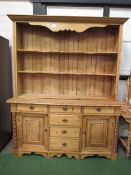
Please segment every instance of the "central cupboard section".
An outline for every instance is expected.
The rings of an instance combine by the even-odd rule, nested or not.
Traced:
[[[119,27],[114,25],[115,26],[93,27],[89,28],[83,32],[79,32],[68,30],[54,32],[45,26],[33,25],[28,24],[24,23],[17,23],[16,29],[17,31],[17,40],[16,55],[17,59],[16,64],[17,69],[16,73],[17,79],[16,87],[17,86],[16,95],[23,96],[32,96],[47,97],[51,98],[55,97],[76,98],[87,98],[91,97],[106,98],[114,98],[115,94],[117,73],[118,41],[119,35]]]

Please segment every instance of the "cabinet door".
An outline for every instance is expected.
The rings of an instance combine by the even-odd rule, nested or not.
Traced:
[[[85,148],[89,148],[89,147],[93,148],[100,147],[98,148],[110,147],[111,149],[112,143],[112,138],[114,135],[113,129],[114,119],[112,117],[96,116],[85,116],[83,120],[83,138],[82,143],[83,143],[82,147]]]
[[[31,151],[40,150],[38,149],[44,150],[46,149],[47,141],[47,117],[46,115],[34,114],[18,114],[17,117],[17,128],[18,144],[18,148],[27,149],[29,149]]]

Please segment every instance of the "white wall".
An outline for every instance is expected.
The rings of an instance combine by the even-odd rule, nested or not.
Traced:
[[[5,1],[0,0],[0,36],[2,36],[8,39],[9,39],[10,43],[10,46],[12,46],[12,23],[10,19],[8,18],[7,14],[33,14],[33,5],[29,0],[25,1],[19,0],[20,1],[12,0],[7,1],[3,0]]]
[[[47,9],[47,14],[50,15],[54,15],[69,16],[103,16],[103,8],[101,7],[75,7],[59,6],[48,6]]]
[[[110,11],[110,16],[113,17],[127,17],[130,19],[124,24],[123,31],[123,35],[122,52],[121,60],[120,73],[122,75],[130,75],[131,67],[131,7],[130,9],[126,8],[111,8]],[[119,98],[121,101],[125,100],[126,91],[127,83],[126,81],[120,81],[119,92]]]
[[[121,75],[130,75],[131,68],[131,7],[130,9],[126,8],[111,8],[110,11],[110,16],[113,17],[126,17],[130,18],[124,25],[123,30],[123,37],[122,52],[121,67],[120,71]]]

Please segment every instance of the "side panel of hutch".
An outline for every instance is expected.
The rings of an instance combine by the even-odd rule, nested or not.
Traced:
[[[45,16],[36,16],[8,15],[13,20],[14,30],[14,85],[14,97],[8,100],[8,103],[11,103],[11,108],[13,123],[14,145],[14,150],[16,155],[20,155],[33,152],[49,157],[54,156],[60,156],[64,153],[69,157],[83,158],[89,156],[98,155],[113,159],[117,158],[117,147],[118,121],[121,104],[117,101],[119,74],[121,44],[122,32],[122,25],[128,19],[122,18],[107,18],[85,17],[67,17]]]

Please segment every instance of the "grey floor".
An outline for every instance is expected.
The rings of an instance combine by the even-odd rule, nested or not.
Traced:
[[[11,140],[4,148],[2,151],[2,153],[13,153],[13,140]]]

